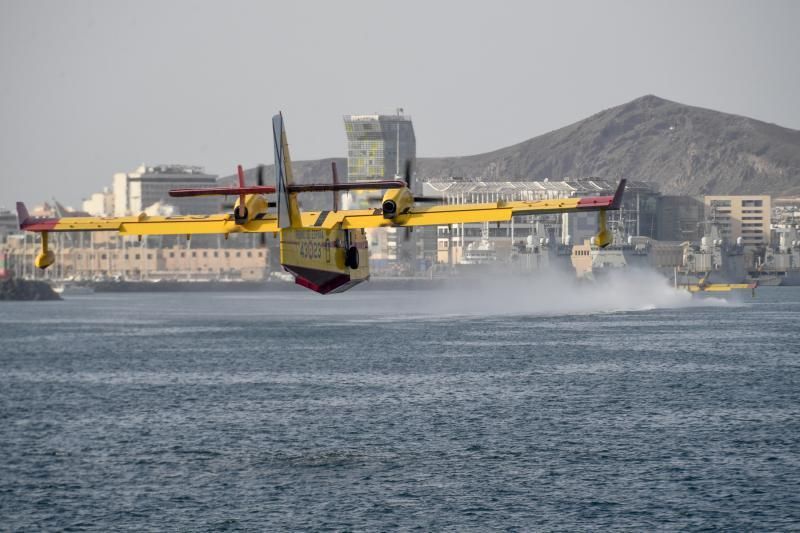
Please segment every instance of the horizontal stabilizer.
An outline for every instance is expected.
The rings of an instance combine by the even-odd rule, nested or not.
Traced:
[[[289,193],[308,192],[344,191],[357,190],[374,190],[397,189],[407,186],[403,181],[395,180],[382,180],[380,181],[368,181],[332,184],[333,183],[315,184],[299,184],[287,185],[287,189]]]
[[[171,197],[186,197],[209,196],[222,196],[248,194],[272,194],[276,192],[275,187],[269,186],[249,186],[247,187],[225,187],[203,188],[177,189],[173,189],[168,192]]]
[[[320,184],[302,184],[286,185],[288,193],[311,192],[346,191],[355,190],[380,190],[401,188],[405,186],[404,182],[397,180],[385,180],[383,181],[370,181],[332,184],[328,183]],[[173,189],[168,192],[171,197],[223,196],[247,194],[276,194],[276,188],[271,186],[247,186],[245,187],[223,187],[205,188]]]

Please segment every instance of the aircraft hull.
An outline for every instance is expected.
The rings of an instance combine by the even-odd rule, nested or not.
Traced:
[[[369,279],[369,267],[366,235],[363,230],[323,229],[289,229],[281,231],[281,263],[284,269],[295,277],[295,283],[321,294],[327,294],[345,291],[360,283]],[[352,264],[354,253],[357,258],[356,265]],[[351,250],[351,260],[347,260],[348,250]]]

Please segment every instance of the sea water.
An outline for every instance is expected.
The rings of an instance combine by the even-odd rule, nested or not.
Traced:
[[[788,530],[800,527],[800,289],[766,288],[750,293],[697,298],[650,280],[620,279],[607,284],[564,287],[551,283],[491,283],[440,291],[355,291],[323,297],[309,292],[241,293],[97,294],[50,302],[0,304],[0,530],[142,531],[245,530],[509,530],[666,529]]]

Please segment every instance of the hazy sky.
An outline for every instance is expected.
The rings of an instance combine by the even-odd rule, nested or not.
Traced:
[[[272,163],[270,117],[283,110],[294,160],[347,155],[342,114],[390,112],[401,106],[413,117],[419,156],[469,155],[513,144],[647,94],[755,118],[800,130],[800,1],[600,1],[506,2],[362,1],[307,2],[217,1],[0,1],[0,206],[12,207],[17,198],[33,204],[54,197],[79,208],[80,199],[111,184],[112,173],[132,170],[140,164],[177,163],[203,165],[212,173],[232,174],[236,164]]]

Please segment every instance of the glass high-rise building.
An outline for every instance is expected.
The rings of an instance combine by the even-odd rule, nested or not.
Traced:
[[[393,179],[397,176],[403,177],[408,164],[413,178],[416,159],[416,140],[411,117],[404,115],[402,109],[398,109],[396,115],[344,115],[345,129],[348,141],[348,181]],[[374,272],[389,271],[395,273],[411,274],[416,270],[417,236],[421,229],[412,234],[400,227],[368,231],[372,265]],[[347,205],[353,208],[365,208],[380,202],[380,196],[376,197],[371,190],[369,194],[349,192]],[[412,191],[416,194],[421,193],[421,185],[412,178]]]
[[[416,156],[416,141],[411,117],[403,115],[403,109],[398,109],[397,115],[344,115],[345,129],[348,141],[348,180],[391,179],[404,174],[407,162],[411,165],[412,173],[415,164]]]

